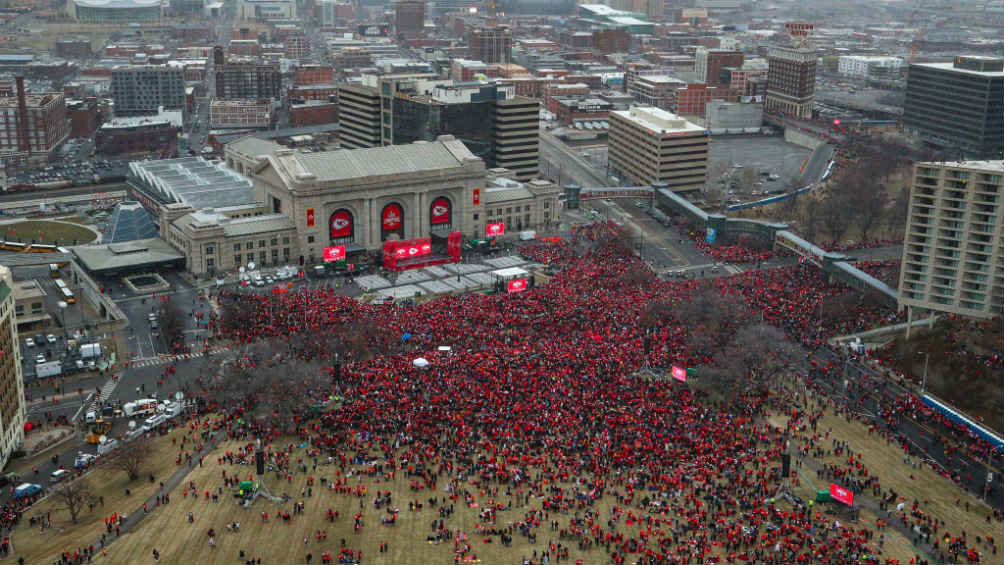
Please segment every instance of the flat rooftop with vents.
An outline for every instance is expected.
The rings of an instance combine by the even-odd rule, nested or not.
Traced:
[[[137,188],[162,204],[175,203],[187,204],[196,209],[225,207],[250,203],[254,201],[251,181],[238,173],[225,167],[222,162],[216,163],[207,161],[200,157],[187,157],[183,158],[152,161],[138,161],[130,163],[130,182]]]

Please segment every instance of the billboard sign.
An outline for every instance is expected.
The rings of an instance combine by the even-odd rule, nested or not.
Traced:
[[[831,499],[832,499],[850,506],[853,505],[854,493],[834,483],[830,483],[829,490]]]
[[[717,228],[708,227],[706,230],[706,243],[714,243],[716,239],[717,233]]]
[[[386,232],[392,232],[401,229],[403,222],[403,209],[398,203],[393,203],[385,206],[381,215],[382,229]]]
[[[435,225],[449,224],[451,220],[451,203],[446,197],[440,197],[433,200],[430,209],[430,224]]]
[[[499,237],[505,234],[505,222],[494,222],[486,224],[486,237]]]
[[[687,372],[685,368],[673,365],[672,368],[672,377],[676,380],[683,382],[686,382]]]
[[[343,245],[326,247],[323,252],[323,262],[333,262],[345,260],[346,256],[346,247]]]
[[[350,211],[342,209],[334,212],[330,218],[330,239],[336,239],[352,237],[353,231],[353,218]]]
[[[527,280],[523,278],[515,279],[508,281],[507,286],[508,293],[516,293],[521,292],[527,289]]]

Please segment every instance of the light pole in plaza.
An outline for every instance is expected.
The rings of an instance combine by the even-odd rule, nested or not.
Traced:
[[[60,311],[61,318],[61,322],[64,330],[64,340],[68,338],[68,329],[66,325],[65,311],[69,304],[65,301],[58,301],[58,307]]]
[[[929,358],[929,353],[927,352],[921,351],[916,354],[921,356],[921,354],[925,356],[924,369],[922,379],[921,390],[920,392],[922,397],[925,393],[926,389],[926,383],[928,374]]]

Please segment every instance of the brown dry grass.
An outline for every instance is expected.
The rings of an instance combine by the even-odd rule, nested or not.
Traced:
[[[158,481],[165,480],[175,469],[174,459],[178,449],[171,444],[171,437],[180,437],[184,432],[176,430],[165,436],[154,441],[152,454],[139,479],[129,482],[123,471],[99,467],[85,474],[81,480],[87,481],[96,494],[104,497],[104,507],[98,506],[91,513],[86,509],[79,515],[77,524],[72,524],[69,513],[63,509],[54,497],[47,498],[25,513],[21,522],[12,532],[11,537],[15,551],[5,560],[0,563],[16,563],[18,557],[23,557],[26,563],[49,563],[59,559],[61,552],[96,544],[104,531],[104,519],[115,512],[130,514],[158,489]],[[38,527],[29,526],[29,517],[44,515],[51,512],[52,527],[40,533]],[[153,473],[157,482],[151,484],[147,478],[148,473]],[[125,487],[132,491],[129,497],[125,497]]]

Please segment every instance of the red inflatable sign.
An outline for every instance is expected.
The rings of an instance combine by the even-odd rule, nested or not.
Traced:
[[[508,293],[514,293],[521,292],[527,289],[527,283],[526,279],[521,278],[508,281],[507,285]]]
[[[672,377],[676,380],[683,382],[686,382],[687,370],[684,368],[676,366],[672,366]]]

